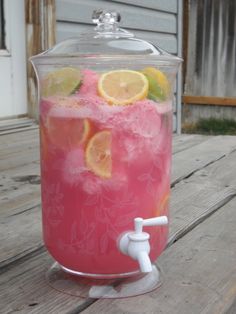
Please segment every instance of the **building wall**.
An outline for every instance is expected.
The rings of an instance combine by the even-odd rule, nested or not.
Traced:
[[[57,37],[57,43],[67,38],[76,36],[84,32],[88,31],[94,27],[91,20],[93,10],[101,8],[114,10],[120,12],[121,16],[121,27],[125,28],[139,37],[155,44],[172,54],[181,55],[182,23],[182,0],[176,0],[118,0],[106,1],[108,0],[56,0],[56,15],[57,23],[56,27]],[[174,131],[180,130],[181,96],[181,77],[179,73],[178,82],[176,86],[177,95],[174,107]]]

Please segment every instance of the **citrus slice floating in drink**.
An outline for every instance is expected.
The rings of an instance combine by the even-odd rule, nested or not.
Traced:
[[[82,78],[81,73],[78,69],[70,67],[65,67],[48,73],[43,79],[42,82],[42,87],[41,91],[42,97],[57,96],[67,96],[73,94],[79,87],[81,83]]]
[[[140,72],[135,71],[131,70],[115,70],[113,71],[107,72],[102,75],[101,76],[98,83],[98,91],[101,96],[106,99],[109,104],[120,105],[125,105],[130,104],[138,100],[141,100],[147,97],[149,85],[148,81],[144,74]]]
[[[168,96],[170,93],[170,84],[167,78],[164,73],[157,69],[152,67],[148,67],[144,69],[143,68],[142,72],[146,77],[148,79],[149,85],[148,98],[151,99],[155,101],[159,100],[161,101],[166,100]]]
[[[55,145],[58,148],[68,150],[68,149],[77,147],[84,143],[89,136],[90,132],[90,123],[88,119],[83,119],[76,117],[65,117],[53,115],[48,114],[47,124],[48,132],[50,139],[51,143]]]
[[[112,169],[111,146],[112,137],[111,136],[111,132],[107,130],[105,130],[95,134],[88,142],[85,154],[86,162],[87,167],[97,175],[104,178],[110,178],[111,176]]]

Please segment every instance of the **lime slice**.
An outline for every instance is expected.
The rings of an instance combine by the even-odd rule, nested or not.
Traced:
[[[164,73],[157,69],[152,67],[148,67],[144,69],[143,68],[142,72],[146,77],[149,83],[149,85],[148,98],[153,100],[156,101],[163,101],[167,99],[169,95],[170,91],[170,85],[168,80]]]
[[[41,86],[42,86],[41,93],[43,97],[56,96],[67,96],[73,94],[79,87],[81,83],[81,77],[82,79],[81,73],[78,69],[69,67],[65,67],[54,71],[49,73],[43,78]]]

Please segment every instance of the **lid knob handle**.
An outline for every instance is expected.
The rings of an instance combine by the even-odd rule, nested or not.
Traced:
[[[95,30],[100,31],[112,31],[116,30],[117,26],[117,23],[119,23],[121,19],[121,14],[115,11],[110,11],[99,9],[93,11],[92,18],[93,23],[97,24],[97,26],[95,29]]]

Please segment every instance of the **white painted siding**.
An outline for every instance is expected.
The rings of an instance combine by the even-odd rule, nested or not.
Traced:
[[[120,12],[122,18],[120,23],[122,27],[132,32],[138,37],[151,42],[155,45],[159,46],[170,53],[181,56],[182,20],[181,22],[182,12],[182,0],[109,0],[56,0],[57,35],[57,41],[59,42],[67,38],[76,36],[94,27],[91,21],[91,17],[93,10],[101,8],[108,9],[112,9]],[[174,130],[180,132],[181,110],[180,98],[181,88],[177,89],[177,104],[175,107],[174,122],[173,120]],[[178,87],[181,82],[181,76],[179,73],[179,82]]]

